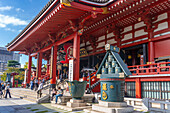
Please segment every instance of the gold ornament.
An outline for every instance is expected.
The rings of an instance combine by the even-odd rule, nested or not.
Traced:
[[[102,85],[102,90],[107,90],[107,85],[108,84],[104,83]]]
[[[107,99],[107,95],[105,91],[103,91],[102,96],[102,97],[105,101]]]
[[[112,89],[115,87],[112,85],[109,87]]]
[[[96,10],[95,6],[94,8],[93,6],[93,10]]]

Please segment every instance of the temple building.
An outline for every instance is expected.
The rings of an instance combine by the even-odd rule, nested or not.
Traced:
[[[50,76],[52,86],[55,87],[56,77],[62,74],[68,75],[69,80],[79,80],[82,76],[81,70],[85,67],[91,68],[95,67],[96,71],[104,56],[105,52],[104,45],[109,44],[120,48],[120,56],[127,65],[132,74],[125,80],[126,84],[125,83],[126,96],[130,97],[139,98],[169,99],[170,99],[170,25],[170,0],[99,0],[101,1],[93,0],[50,0],[49,2],[42,10],[26,27],[16,38],[7,45],[8,51],[18,51],[22,54],[25,54],[29,56],[27,83],[29,83],[31,78],[31,69],[32,57],[37,58],[37,66],[36,75],[39,79],[42,79],[41,69],[42,65],[42,59],[47,60],[47,67],[46,76]],[[93,81],[92,84],[96,82],[98,81]]]

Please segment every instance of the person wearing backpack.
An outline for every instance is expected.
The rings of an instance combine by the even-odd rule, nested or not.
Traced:
[[[7,100],[7,94],[9,94],[10,99],[11,97],[10,90],[10,86],[9,85],[11,84],[7,84],[7,86],[5,88],[6,93],[5,97]]]
[[[62,87],[59,87],[57,92],[55,104],[57,104],[58,97],[62,97],[63,96],[63,92],[61,88]]]

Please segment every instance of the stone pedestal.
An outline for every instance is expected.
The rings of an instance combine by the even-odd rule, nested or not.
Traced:
[[[93,104],[91,113],[95,112],[96,111],[107,113],[129,113],[133,112],[133,107],[131,106],[127,106],[127,103],[125,102],[109,102],[99,101],[99,104],[94,105]]]
[[[67,102],[67,106],[70,107],[74,107],[72,108],[77,107],[81,107],[86,106],[86,103],[84,103],[84,100],[78,100],[70,99],[70,102]]]

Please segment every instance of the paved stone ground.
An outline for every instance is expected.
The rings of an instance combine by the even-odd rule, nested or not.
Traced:
[[[4,99],[0,99],[0,113],[86,113],[82,111],[70,112],[60,109],[59,109],[55,107],[51,106],[51,103],[40,104],[36,104],[36,103],[25,100],[18,98],[10,98],[6,99],[2,98]],[[135,113],[145,113],[143,112],[132,112]],[[154,112],[149,112],[152,113],[156,113]]]
[[[1,99],[0,100],[0,113],[84,113],[83,111],[71,112],[70,112],[60,109],[53,107],[52,107],[50,103],[42,104],[38,104],[25,100],[17,98],[3,99],[5,98]]]

